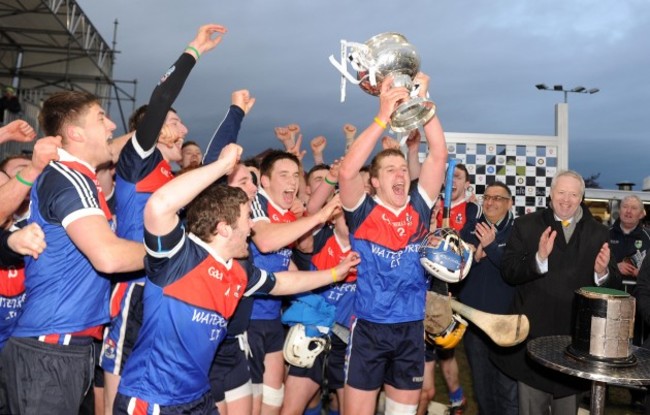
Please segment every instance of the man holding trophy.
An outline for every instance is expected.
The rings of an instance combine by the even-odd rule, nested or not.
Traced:
[[[388,37],[385,60],[396,64],[383,71],[375,63],[383,59],[376,49],[371,57],[375,65],[367,75],[359,74],[359,78],[377,85],[380,104],[379,112],[372,123],[356,139],[341,165],[339,176],[340,195],[350,229],[352,248],[365,258],[358,267],[357,289],[353,313],[356,317],[352,327],[347,359],[344,414],[374,414],[376,398],[383,385],[386,395],[386,414],[415,414],[419,400],[424,368],[424,350],[423,325],[427,279],[419,259],[418,248],[428,231],[430,214],[443,182],[447,152],[443,129],[437,117],[433,117],[433,106],[425,103],[429,77],[419,72],[419,58],[411,82],[420,85],[415,104],[411,100],[409,86],[396,81],[404,71],[399,65],[413,69],[413,58],[394,63],[412,48],[408,43],[403,48],[395,47],[395,33],[374,36],[380,46],[382,38]],[[371,161],[370,172],[371,183],[376,192],[375,198],[366,194],[360,172],[388,125],[395,122],[413,129],[422,124],[430,150],[422,165],[419,184],[411,190],[407,163],[402,152],[392,149],[382,151]],[[411,121],[404,123],[395,117],[395,111],[406,103]],[[413,113],[424,114],[417,122],[411,122]]]

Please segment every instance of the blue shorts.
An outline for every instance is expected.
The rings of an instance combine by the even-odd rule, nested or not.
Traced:
[[[345,358],[347,345],[335,335],[331,335],[331,349],[329,353],[323,352],[315,359],[314,364],[311,368],[301,368],[289,365],[289,375],[297,377],[305,377],[310,379],[319,385],[327,386],[330,390],[334,390],[343,388],[345,383],[344,369],[345,363]],[[327,384],[323,385],[323,374],[324,366],[327,371]]]
[[[124,366],[134,347],[143,319],[143,303],[142,298],[144,286],[138,283],[118,283],[113,291],[111,299],[111,311],[112,319],[105,333],[100,360],[100,365],[104,371],[117,375],[121,375]],[[127,286],[125,290],[120,290],[123,284]],[[113,309],[118,305],[120,309]]]
[[[357,389],[369,391],[379,389],[384,383],[401,390],[416,390],[422,388],[425,360],[424,329],[422,321],[418,321],[402,323],[380,324],[357,319],[352,326],[350,341],[347,351],[346,384]]]
[[[115,398],[113,415],[143,414],[150,415],[184,415],[188,414],[195,415],[218,415],[219,413],[212,397],[211,393],[206,393],[200,398],[192,402],[177,405],[163,406],[145,401],[137,398],[124,395],[118,392]],[[133,408],[129,413],[129,406]]]
[[[249,344],[251,349],[252,355],[249,361],[252,383],[255,384],[263,384],[264,360],[266,354],[280,351],[283,349],[285,333],[285,329],[279,318],[272,320],[251,320],[247,331]]]
[[[227,338],[220,344],[210,369],[209,376],[212,392],[215,402],[221,402],[225,400],[225,393],[235,389],[249,382],[251,378],[248,360],[245,353],[241,348],[238,338]]]

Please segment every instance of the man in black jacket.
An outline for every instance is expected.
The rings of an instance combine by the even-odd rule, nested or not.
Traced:
[[[612,255],[617,263],[620,272],[623,278],[636,279],[638,272],[646,252],[650,247],[650,235],[643,227],[641,221],[646,215],[645,209],[642,201],[635,195],[628,195],[621,200],[619,210],[619,217],[609,229],[610,235],[609,243]]]
[[[552,335],[570,335],[572,331],[572,306],[575,290],[585,286],[606,286],[620,289],[621,282],[617,267],[608,245],[609,236],[608,229],[592,217],[588,209],[581,204],[584,194],[584,179],[575,171],[561,171],[552,179],[550,196],[552,200],[548,208],[521,217],[516,220],[502,260],[502,271],[505,281],[517,287],[511,312],[528,316],[531,330],[528,339]],[[578,405],[578,393],[589,388],[588,384],[576,378],[545,368],[531,360],[526,354],[526,341],[503,355],[495,356],[494,361],[504,372],[518,381],[520,415],[547,414],[576,414]]]

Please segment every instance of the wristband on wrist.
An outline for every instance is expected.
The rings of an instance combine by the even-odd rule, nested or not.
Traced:
[[[337,182],[332,182],[328,180],[326,176],[324,177],[324,181],[328,184],[332,186],[336,186],[337,184]]]
[[[374,120],[374,122],[380,126],[381,128],[386,129],[387,127],[386,123],[381,120],[377,117],[375,117]]]
[[[333,282],[336,283],[338,282],[338,276],[336,271],[335,268],[331,268],[330,271],[330,272],[332,276]]]
[[[185,51],[190,50],[192,51],[196,54],[196,58],[197,62],[199,60],[201,55],[200,55],[199,51],[195,47],[188,45],[185,50]]]
[[[26,180],[20,176],[20,172],[18,172],[15,177],[21,183],[29,187],[33,186],[33,182],[30,182]]]

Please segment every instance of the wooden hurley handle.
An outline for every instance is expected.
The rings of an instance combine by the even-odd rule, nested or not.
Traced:
[[[508,347],[516,345],[524,341],[528,335],[530,326],[528,318],[524,314],[516,315],[503,315],[487,313],[465,305],[452,298],[451,306],[454,311],[472,322],[483,331],[499,346]]]

